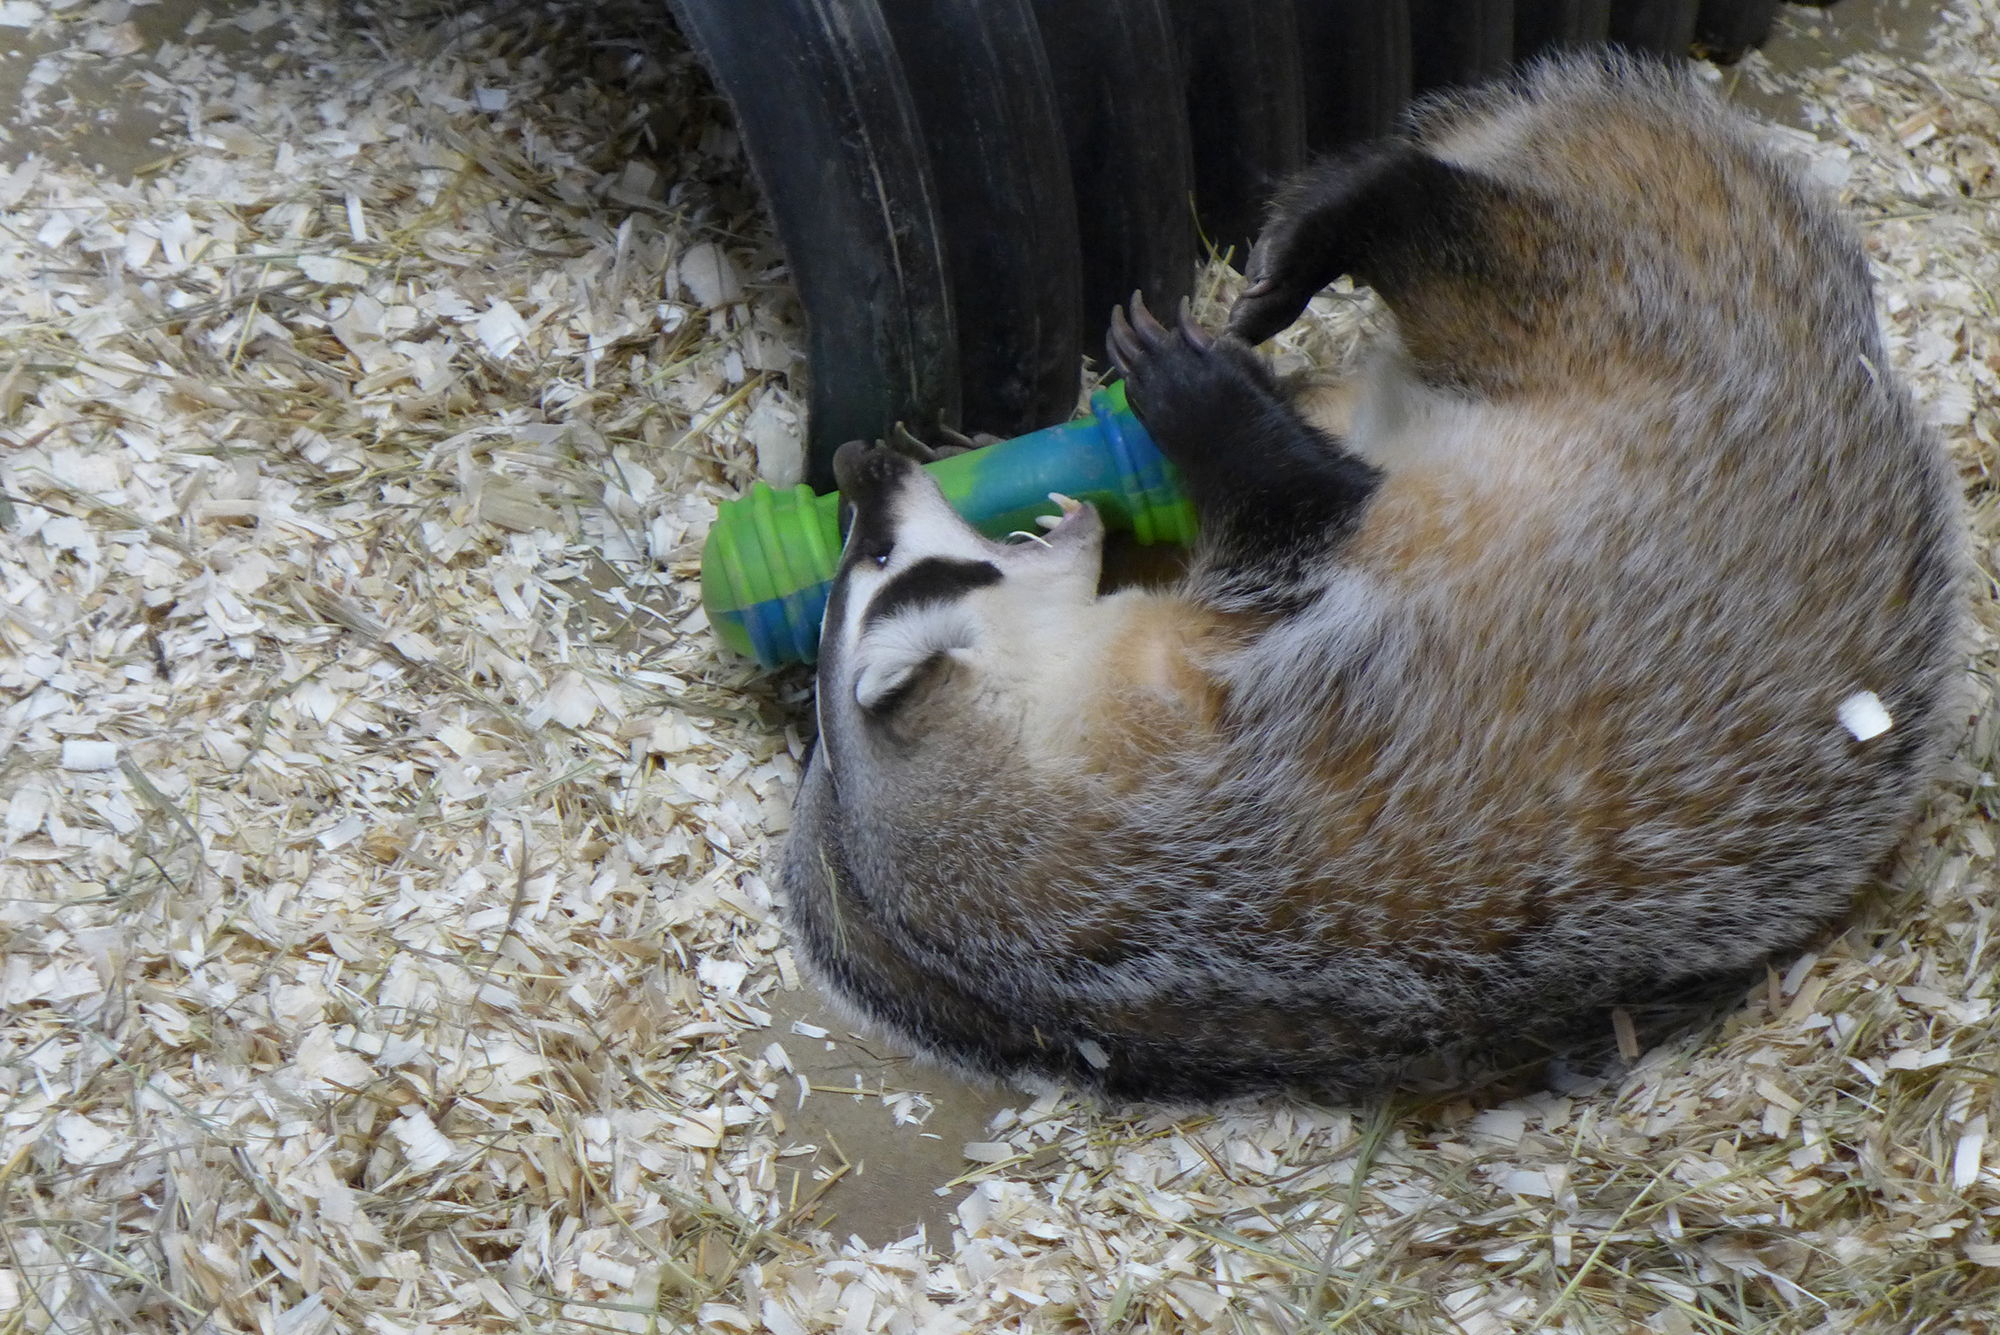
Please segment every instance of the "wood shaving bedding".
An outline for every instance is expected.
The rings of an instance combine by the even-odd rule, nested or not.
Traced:
[[[1922,65],[1861,56],[1790,82],[1817,133],[1780,132],[1852,203],[1876,263],[1889,345],[1961,461],[1980,571],[1972,730],[1893,876],[1846,930],[1774,969],[1740,1006],[1602,1078],[1507,1097],[1412,1093],[1354,1110],[1276,1100],[1194,1114],[1024,1098],[969,1145],[954,1233],[876,1247],[816,1229],[781,1182],[779,1136],[796,1087],[770,1000],[795,979],[762,876],[797,778],[802,677],[765,678],[715,652],[698,607],[695,558],[715,504],[755,473],[798,467],[798,313],[722,107],[658,18],[565,3],[500,10],[358,12],[295,0],[202,17],[160,47],[138,44],[130,8],[4,1],[0,18],[57,44],[15,127],[60,117],[64,71],[106,67],[179,117],[131,185],[38,157],[0,175],[0,1329],[262,1332],[670,1328],[784,1334],[982,1330],[1988,1332],[2000,1324],[2000,1172],[1994,1008],[1996,403],[2000,398],[2000,2],[1954,0]],[[1287,371],[1350,356],[1367,303],[1335,293],[1278,350]],[[231,24],[267,44],[261,63],[203,40]],[[1211,318],[1231,292],[1215,269],[1203,281]]]

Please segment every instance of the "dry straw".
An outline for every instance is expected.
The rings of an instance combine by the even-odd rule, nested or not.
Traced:
[[[1887,882],[1854,919],[1710,1021],[1562,1093],[1421,1096],[1356,1110],[1273,1102],[1194,1115],[1026,1099],[971,1146],[954,1236],[873,1248],[816,1231],[780,1187],[778,1117],[797,1089],[767,1003],[793,980],[762,873],[798,773],[800,677],[762,678],[715,653],[696,603],[695,558],[715,501],[797,455],[797,314],[723,108],[657,18],[565,2],[504,12],[338,13],[310,0],[200,14],[161,43],[154,10],[0,0],[0,18],[38,45],[12,133],[43,148],[0,178],[0,1333],[547,1330],[906,1331],[1990,1332],[2000,1291],[2000,1055],[1994,1041],[1994,437],[2000,388],[2000,4],[1954,0],[1924,64],[1860,57],[1797,81],[1819,134],[1785,136],[1863,220],[1892,347],[1961,461],[1981,571],[1973,721],[1958,760]],[[72,165],[58,140],[90,119],[63,95],[90,76],[163,120],[158,157],[128,183]],[[1360,302],[1335,295],[1279,352],[1292,370],[1346,354]]]

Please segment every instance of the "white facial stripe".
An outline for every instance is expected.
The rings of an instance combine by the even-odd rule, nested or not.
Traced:
[[[1093,507],[1075,508],[1042,542],[1002,544],[983,537],[950,507],[932,479],[909,476],[885,502],[891,507],[891,543],[884,563],[861,559],[846,568],[840,625],[827,627],[828,636],[839,634],[842,694],[865,710],[877,711],[940,653],[950,653],[975,667],[982,681],[1000,681],[1017,690],[1037,675],[1028,663],[1046,663],[1054,645],[1067,645],[1073,637],[1072,612],[1095,601],[1102,525]],[[981,583],[945,600],[910,604],[870,623],[869,612],[905,570],[936,560],[990,564],[1003,572],[1000,584]]]
[[[977,561],[991,559],[997,549],[967,524],[944,499],[935,483],[927,476],[909,481],[891,501],[895,517],[894,542],[887,563],[879,567],[868,561],[858,563],[848,571],[847,598],[841,631],[843,644],[854,644],[870,603],[884,583],[902,569],[933,556]]]
[[[930,557],[950,557],[962,559],[986,559],[991,546],[953,510],[933,485],[919,484],[906,489],[897,499],[898,519],[894,546],[887,569],[893,571]]]

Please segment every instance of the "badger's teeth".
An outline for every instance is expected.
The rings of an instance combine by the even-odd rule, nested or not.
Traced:
[[[1038,516],[1036,521],[1044,530],[1052,530],[1057,527],[1069,517],[1083,508],[1082,503],[1061,493],[1051,492],[1048,498],[1058,505],[1061,511],[1059,515]]]

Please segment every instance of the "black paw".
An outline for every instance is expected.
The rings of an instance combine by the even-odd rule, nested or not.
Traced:
[[[1253,247],[1246,271],[1248,284],[1231,312],[1230,331],[1254,346],[1293,323],[1316,293],[1345,273],[1369,282],[1369,271],[1386,258],[1400,252],[1459,195],[1455,171],[1407,142],[1387,140],[1361,145],[1313,165],[1286,184],[1273,204],[1270,219]]]
[[[1128,402],[1168,457],[1181,461],[1189,450],[1213,449],[1230,439],[1277,397],[1275,382],[1263,360],[1239,339],[1227,334],[1214,339],[1194,322],[1184,301],[1175,330],[1162,326],[1134,293],[1129,320],[1124,309],[1114,308],[1106,344],[1125,377]]]
[[[1300,224],[1297,218],[1276,218],[1266,227],[1252,248],[1246,271],[1247,285],[1230,312],[1229,331],[1249,345],[1262,343],[1293,323],[1319,291],[1338,274],[1329,272],[1314,248],[1300,245]]]

